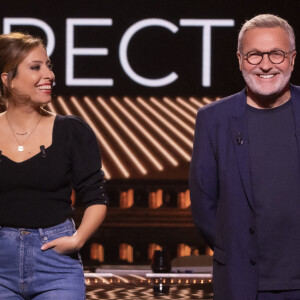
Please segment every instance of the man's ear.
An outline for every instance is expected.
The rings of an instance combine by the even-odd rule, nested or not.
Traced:
[[[294,68],[295,60],[297,52],[296,51],[293,51],[292,55],[291,53],[291,68],[293,71]]]
[[[237,56],[239,61],[239,68],[241,72],[242,70],[242,61],[243,59],[241,54],[238,50],[237,52]]]

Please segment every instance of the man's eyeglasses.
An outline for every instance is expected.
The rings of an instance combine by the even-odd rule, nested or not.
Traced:
[[[263,57],[266,53],[268,56],[269,61],[274,64],[279,64],[283,62],[286,57],[286,55],[294,51],[286,52],[285,52],[281,50],[273,50],[269,52],[252,51],[248,52],[249,53],[244,54],[244,58],[246,59],[249,64],[256,65],[260,64],[263,59]]]

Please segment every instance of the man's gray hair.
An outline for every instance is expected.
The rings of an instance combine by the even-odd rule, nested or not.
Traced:
[[[242,41],[245,34],[247,30],[255,28],[267,28],[280,27],[285,30],[288,34],[290,42],[291,51],[295,50],[295,37],[293,28],[289,25],[287,21],[275,15],[269,14],[260,14],[249,20],[245,22],[241,29],[239,33],[238,40],[238,51],[242,53]]]

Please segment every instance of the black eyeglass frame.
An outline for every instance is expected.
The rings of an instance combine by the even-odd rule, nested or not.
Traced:
[[[244,59],[247,60],[248,63],[252,65],[259,65],[262,61],[265,54],[269,55],[268,56],[269,61],[273,64],[281,64],[284,60],[286,57],[286,55],[291,53],[295,51],[295,50],[287,52],[285,52],[282,50],[271,50],[273,51],[265,52],[255,51],[251,51],[245,54],[242,55],[244,55]],[[281,52],[280,53],[282,54],[282,60],[279,62],[273,62],[270,57],[271,53]],[[257,63],[251,63],[249,60],[249,54],[252,54],[250,53],[255,53],[261,57],[260,61]]]

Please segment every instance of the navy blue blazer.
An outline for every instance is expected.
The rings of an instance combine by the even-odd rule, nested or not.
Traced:
[[[252,192],[249,161],[249,149],[246,112],[246,93],[245,89],[241,92],[210,104],[200,109],[197,116],[194,139],[194,145],[190,169],[190,176],[189,180],[192,212],[196,226],[202,234],[208,244],[214,251],[214,260],[213,283],[215,300],[255,300],[258,286],[258,273],[256,260],[257,256],[257,244],[255,210]],[[298,149],[300,149],[300,87],[290,85],[293,111],[294,112]]]

